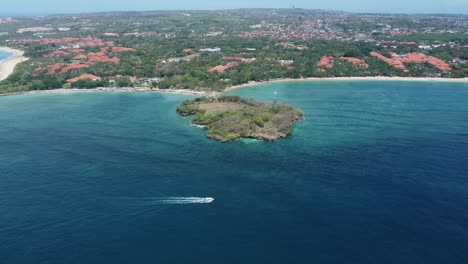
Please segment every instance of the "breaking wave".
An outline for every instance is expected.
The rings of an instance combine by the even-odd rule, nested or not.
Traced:
[[[157,198],[153,198],[149,199],[148,198],[146,202],[149,204],[206,204],[214,202],[214,198],[208,197],[159,197]]]

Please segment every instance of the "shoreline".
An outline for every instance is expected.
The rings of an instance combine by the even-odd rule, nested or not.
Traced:
[[[136,92],[159,93],[175,94],[188,95],[193,95],[204,96],[209,94],[208,92],[191,90],[183,89],[176,90],[166,89],[159,89],[137,88],[119,88],[115,87],[109,88],[102,87],[100,88],[84,89],[70,88],[64,89],[66,88],[59,89],[45,90],[29,91],[10,93],[0,94],[0,98],[2,96],[29,95],[30,94],[58,94],[79,93],[83,93],[104,92]]]
[[[406,82],[404,81],[413,82],[439,82],[462,83],[468,83],[468,78],[438,78],[416,77],[332,77],[322,78],[313,77],[309,78],[295,79],[288,78],[257,82],[251,82],[244,84],[232,86],[220,92],[209,91],[211,92],[185,89],[160,89],[138,88],[132,88],[126,87],[122,88],[112,87],[109,88],[103,87],[88,89],[66,88],[47,90],[28,91],[0,94],[0,97],[5,96],[23,95],[32,94],[57,94],[76,93],[109,92],[146,92],[161,93],[174,94],[189,95],[204,96],[222,94],[238,89],[270,84],[275,83],[301,82],[340,81],[397,81]]]
[[[322,78],[314,77],[297,79],[287,78],[276,79],[268,81],[263,81],[257,82],[253,81],[245,84],[235,85],[221,92],[223,93],[238,89],[269,84],[276,83],[299,82],[308,82],[331,81],[397,81],[406,82],[404,81],[413,82],[447,82],[464,83],[468,83],[468,78],[443,78],[421,77],[390,77],[379,76],[375,77],[326,77]]]
[[[23,56],[24,52],[20,50],[13,49],[8,47],[0,47],[0,50],[3,50],[12,53],[12,55],[4,60],[0,60],[0,81],[2,81],[6,79],[11,74],[12,74],[16,65],[20,63],[28,60],[29,59]]]

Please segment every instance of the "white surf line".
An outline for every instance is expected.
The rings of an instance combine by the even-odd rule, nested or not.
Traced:
[[[147,204],[208,204],[213,202],[215,198],[207,197],[158,197],[154,198],[146,198],[145,200]]]

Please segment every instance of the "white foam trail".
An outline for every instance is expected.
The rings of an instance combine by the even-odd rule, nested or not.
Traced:
[[[203,125],[191,124],[191,126],[194,126],[198,128],[205,128],[205,126]]]
[[[208,197],[158,197],[160,198],[155,198],[147,199],[147,203],[152,204],[206,204],[214,202],[214,198]]]

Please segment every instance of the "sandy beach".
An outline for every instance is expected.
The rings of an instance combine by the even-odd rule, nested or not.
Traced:
[[[0,61],[0,81],[4,80],[5,79],[12,73],[16,65],[21,62],[28,60],[29,59],[23,56],[24,52],[19,50],[13,49],[6,47],[0,47],[0,49],[9,52],[11,52],[13,55],[6,59]]]
[[[292,82],[323,81],[406,81],[429,82],[449,82],[468,83],[468,78],[439,78],[417,77],[388,77],[381,76],[377,77],[335,77],[319,78],[311,77],[313,78],[291,79],[289,78],[258,82],[251,82],[244,84],[233,86],[222,92],[227,92],[236,89],[250,87],[255,86],[272,83]]]
[[[185,89],[157,89],[143,88],[139,87],[135,88],[127,87],[123,88],[115,87],[104,87],[88,89],[66,88],[50,90],[28,91],[12,93],[0,94],[0,96],[6,96],[26,94],[55,94],[78,93],[103,92],[148,92],[163,93],[176,94],[202,96],[216,95],[230,91],[235,89],[244,88],[266,84],[288,82],[308,82],[331,81],[406,81],[429,82],[447,82],[468,83],[468,78],[461,78],[457,79],[453,78],[428,78],[406,77],[338,77],[334,78],[314,78],[292,79],[280,79],[261,82],[250,82],[246,84],[233,86],[221,92],[214,92],[200,91]]]
[[[58,94],[79,93],[83,93],[104,92],[145,92],[164,93],[175,94],[190,95],[205,96],[211,93],[206,92],[184,89],[160,89],[138,88],[127,88],[109,87],[111,88],[105,87],[100,88],[84,89],[68,88],[48,90],[28,91],[21,92],[0,94],[0,96],[7,96],[27,94]]]

